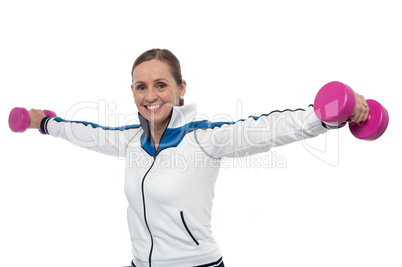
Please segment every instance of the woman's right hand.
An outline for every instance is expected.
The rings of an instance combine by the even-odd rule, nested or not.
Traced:
[[[30,120],[28,128],[30,128],[39,129],[40,127],[41,120],[46,116],[42,110],[38,109],[32,109],[28,111],[30,118]]]

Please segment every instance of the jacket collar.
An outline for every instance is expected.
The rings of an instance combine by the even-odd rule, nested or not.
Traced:
[[[196,104],[192,103],[193,104],[189,104],[181,106],[174,106],[172,109],[171,117],[168,125],[167,128],[177,128],[182,126],[193,120],[195,116],[197,111],[196,108]]]
[[[162,136],[158,150],[159,151],[155,151],[154,145],[149,126],[149,122],[138,112],[139,121],[144,132],[141,138],[141,144],[142,148],[146,150],[151,156],[155,156],[164,146],[164,144],[167,139],[164,134],[171,129],[179,128],[194,120],[197,111],[196,108],[196,104],[188,104],[183,106],[173,106],[170,113],[169,118],[169,122]]]

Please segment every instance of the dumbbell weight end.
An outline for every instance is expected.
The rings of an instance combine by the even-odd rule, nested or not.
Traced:
[[[355,137],[359,139],[372,141],[377,139],[384,133],[387,128],[389,121],[389,115],[387,109],[378,102],[371,99],[366,100],[366,101],[370,109],[368,119],[360,124],[349,124],[350,131]]]
[[[353,111],[355,103],[355,94],[353,90],[347,85],[337,81],[333,81],[326,84],[320,89],[315,98],[314,105],[314,110],[317,117],[322,121],[329,125],[334,126],[338,126],[347,121]]]
[[[30,119],[28,111],[24,108],[20,108],[16,107],[11,110],[11,111],[9,115],[9,125],[10,129],[14,132],[18,132],[22,133],[23,132],[28,128]]]

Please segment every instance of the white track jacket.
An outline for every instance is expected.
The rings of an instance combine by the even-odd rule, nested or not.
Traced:
[[[212,122],[208,120],[196,119],[196,107],[194,103],[182,106],[176,106],[172,108],[168,125],[156,150],[149,130],[148,121],[139,114],[139,124],[111,128],[83,121],[67,121],[60,118],[47,117],[42,120],[41,127],[42,132],[65,139],[76,145],[109,155],[126,158],[125,184],[125,193],[128,200],[128,224],[132,243],[133,265],[139,267],[170,267],[215,266],[222,256],[211,230],[211,212],[214,195],[214,188],[220,166],[220,162],[223,157],[240,157],[268,151],[270,148],[313,137],[326,132],[329,128],[315,116],[312,106],[302,109],[277,111],[236,121],[228,121]]]

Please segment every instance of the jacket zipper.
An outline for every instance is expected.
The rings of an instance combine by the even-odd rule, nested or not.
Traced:
[[[152,164],[151,165],[145,174],[143,178],[141,188],[142,186],[142,197],[143,203],[144,217],[145,223],[151,239],[151,246],[149,256],[149,267],[151,267],[151,260],[153,249],[153,237],[148,224],[147,220],[146,211],[145,198],[144,189],[144,185],[145,179],[147,175],[152,168],[155,162],[156,156],[157,155],[154,155]]]
[[[153,237],[148,224],[146,214],[145,194],[144,189],[144,182],[147,175],[152,168],[156,160],[156,157],[158,153],[158,151],[155,146],[154,140],[151,135],[151,137],[150,140],[154,147],[154,150],[153,161],[151,165],[145,174],[143,178],[141,188],[142,186],[142,195],[144,214],[144,218],[146,226],[151,238],[151,245],[149,257],[149,267],[151,267],[151,261],[153,249]],[[172,108],[169,119],[168,125],[169,125],[172,115],[173,112],[173,108]],[[166,131],[167,127],[168,126],[166,126],[160,140],[161,141]],[[147,124],[148,128],[148,131],[150,134],[150,130],[149,123]]]

